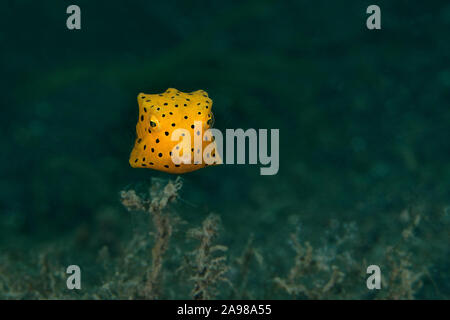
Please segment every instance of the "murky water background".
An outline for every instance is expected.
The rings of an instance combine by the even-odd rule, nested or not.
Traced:
[[[277,2],[260,0],[205,3],[136,1],[127,4],[78,1],[82,14],[82,30],[69,32],[66,27],[66,7],[73,3],[3,1],[0,33],[2,85],[0,211],[0,298],[142,298],[123,289],[139,287],[127,274],[143,274],[150,268],[153,226],[144,212],[127,212],[120,202],[120,190],[146,190],[153,176],[168,181],[177,177],[154,171],[131,169],[127,160],[134,142],[138,92],[159,93],[172,86],[182,91],[205,90],[213,100],[216,128],[280,128],[280,170],[276,176],[260,176],[258,166],[243,165],[212,167],[184,175],[180,198],[170,212],[184,221],[174,232],[163,265],[166,270],[159,298],[191,298],[192,284],[177,271],[185,255],[196,247],[196,242],[185,235],[188,229],[200,226],[211,211],[222,220],[215,243],[228,247],[226,277],[234,286],[218,282],[216,298],[450,298],[448,251],[450,177],[449,110],[450,71],[448,31],[450,27],[450,6],[444,2],[413,4],[408,1],[377,1],[382,11],[382,31],[368,31],[365,26],[367,1],[353,3],[290,1]],[[70,264],[81,265],[84,284],[80,293],[66,290],[64,269]],[[367,265],[379,264],[383,273],[383,289],[376,294],[365,287]],[[132,263],[122,264],[137,236],[143,244]],[[288,278],[297,260],[306,267]],[[308,241],[312,248],[312,263],[307,267]],[[123,284],[117,291],[105,289],[105,282],[111,285]],[[322,291],[332,278],[337,283],[327,292]],[[309,290],[294,290],[295,284],[304,284]],[[248,263],[241,259],[247,251]]]

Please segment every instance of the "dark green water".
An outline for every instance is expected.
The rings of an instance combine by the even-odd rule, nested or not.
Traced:
[[[152,226],[143,213],[128,213],[119,201],[120,190],[145,188],[153,176],[166,181],[177,177],[156,171],[130,168],[128,158],[134,142],[138,108],[135,98],[139,92],[161,93],[171,86],[185,92],[202,89],[212,97],[216,128],[280,128],[280,167],[277,175],[261,177],[258,165],[227,165],[204,169],[183,175],[184,185],[173,211],[185,221],[174,234],[164,262],[165,276],[161,298],[190,298],[191,283],[176,271],[183,256],[197,244],[186,238],[186,230],[200,225],[210,211],[219,215],[222,222],[217,244],[227,245],[228,277],[234,288],[219,282],[216,298],[342,298],[349,299],[394,298],[449,299],[450,146],[449,137],[450,111],[450,5],[443,0],[417,4],[410,1],[377,1],[382,11],[382,29],[369,31],[366,27],[368,1],[255,1],[183,1],[77,2],[81,9],[82,30],[67,30],[66,25],[68,1],[3,1],[0,7],[1,124],[0,235],[0,298],[125,298],[127,292],[105,292],[104,283],[127,282],[131,267],[120,265],[134,236],[147,235]],[[320,291],[332,277],[333,265],[343,274],[329,293],[287,292],[275,278],[286,279],[296,259],[289,234],[297,232],[299,243],[312,243],[315,264],[293,281]],[[65,268],[72,263],[82,267],[84,289],[72,292],[65,287]],[[366,289],[366,267],[371,264],[380,265],[384,282],[380,292]],[[250,259],[247,274],[237,262],[251,237],[253,247],[264,260]],[[152,237],[145,252],[137,261],[151,261]],[[108,248],[109,258],[98,257],[101,248]],[[389,282],[395,271],[400,276]],[[389,247],[396,248],[392,258]]]

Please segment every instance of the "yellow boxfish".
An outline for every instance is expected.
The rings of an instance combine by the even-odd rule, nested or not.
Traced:
[[[171,173],[178,174],[193,171],[208,166],[204,161],[193,161],[203,154],[203,150],[211,150],[213,160],[216,156],[214,140],[211,135],[209,141],[203,141],[203,132],[212,127],[214,120],[212,110],[212,101],[206,92],[202,90],[186,93],[170,87],[162,94],[148,94],[142,93],[138,94],[139,116],[136,128],[137,137],[129,161],[130,165],[134,168],[149,168]],[[182,139],[189,137],[188,141],[189,149],[184,146],[180,147],[179,141],[173,141],[172,133],[178,129],[188,130],[180,135]],[[191,162],[175,164],[172,158],[172,152],[179,149],[180,157],[190,156]],[[201,148],[195,149],[194,140],[195,136],[200,136],[201,142]],[[190,151],[190,155],[183,155],[184,150]],[[207,153],[208,159],[211,155]]]

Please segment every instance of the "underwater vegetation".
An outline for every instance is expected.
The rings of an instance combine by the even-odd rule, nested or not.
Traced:
[[[396,217],[404,226],[396,241],[367,254],[370,249],[361,245],[361,235],[356,224],[331,221],[328,231],[323,235],[321,245],[313,245],[302,235],[303,229],[298,221],[295,228],[288,237],[289,248],[280,248],[280,252],[290,255],[288,269],[271,268],[275,257],[267,249],[255,246],[254,235],[249,235],[248,240],[238,251],[229,249],[221,240],[226,230],[222,229],[220,214],[209,213],[198,226],[191,226],[176,207],[184,181],[179,177],[174,180],[152,179],[150,184],[141,190],[129,189],[121,191],[119,197],[124,209],[130,213],[135,212],[148,222],[142,232],[135,233],[115,254],[111,254],[109,246],[104,246],[98,251],[96,276],[83,281],[82,289],[71,291],[65,288],[65,268],[61,263],[64,249],[57,246],[48,246],[37,254],[30,253],[27,260],[12,253],[0,255],[0,299],[164,299],[185,298],[198,300],[220,298],[241,299],[276,298],[299,299],[414,299],[420,294],[424,282],[432,282],[437,295],[444,298],[433,278],[433,265],[417,263],[422,254],[428,255],[422,237],[426,233],[421,222],[430,218],[423,208],[407,208]],[[366,266],[370,265],[369,260],[380,265],[382,270],[382,290],[369,291],[366,287]],[[448,212],[441,212],[442,222],[448,224]]]

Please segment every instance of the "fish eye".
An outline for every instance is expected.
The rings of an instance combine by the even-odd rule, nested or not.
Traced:
[[[211,118],[207,120],[207,125],[211,126],[211,128],[214,124],[214,116],[212,112],[210,113],[211,117]]]
[[[150,118],[150,120],[149,122],[151,129],[152,127],[155,131],[159,131],[160,124],[158,118],[156,116],[152,115]]]

